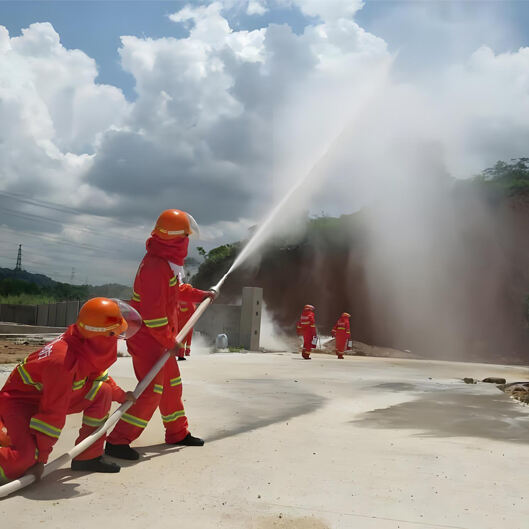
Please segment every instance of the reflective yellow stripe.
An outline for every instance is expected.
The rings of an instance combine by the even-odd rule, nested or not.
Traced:
[[[133,292],[132,300],[139,302],[140,302],[141,299],[139,294],[134,291]]]
[[[97,379],[93,382],[92,387],[88,393],[86,394],[85,399],[92,401],[95,397],[99,391],[101,387],[104,382],[101,380],[97,380]]]
[[[96,427],[96,428],[104,424],[108,417],[108,413],[105,417],[101,418],[96,418],[85,415],[83,415],[83,423],[87,425],[92,427]]]
[[[39,451],[37,447],[35,450],[35,456],[34,456],[36,461],[37,461],[39,456]]]
[[[83,388],[87,380],[87,377],[85,377],[85,378],[81,380],[75,381],[74,382],[72,386],[72,390],[75,391],[79,390]]]
[[[186,312],[190,309],[186,307],[187,308],[180,308],[179,310],[182,312]]]
[[[177,386],[182,384],[181,377],[177,377],[170,380],[170,386],[172,387]]]
[[[42,384],[34,382],[30,375],[29,374],[24,367],[26,360],[24,360],[24,361],[17,365],[17,368],[18,372],[22,379],[25,384],[33,386],[39,391],[41,391],[43,387]]]
[[[185,417],[185,411],[183,410],[178,410],[173,413],[166,416],[162,415],[162,419],[164,423],[167,423],[172,422],[176,420],[181,417]]]
[[[177,284],[177,278],[178,277],[174,276],[169,280],[169,286],[176,286]]]
[[[0,465],[0,479],[4,481],[8,481],[8,479],[2,467]]]
[[[162,318],[155,319],[149,320],[143,320],[146,326],[150,328],[154,328],[161,327],[165,325],[168,325],[168,320],[167,316]]]
[[[41,420],[35,418],[31,418],[30,423],[30,428],[40,432],[54,438],[59,438],[61,433],[61,429],[59,429]]]
[[[134,426],[140,427],[141,428],[145,428],[149,422],[144,420],[126,413],[122,416],[121,420]]]
[[[337,327],[337,330],[345,330],[345,327]]]
[[[163,386],[158,384],[155,384],[153,389],[154,393],[161,394],[163,393]]]
[[[108,371],[104,370],[106,371],[103,372],[96,378],[94,380],[99,382],[100,381],[104,381],[108,380]]]

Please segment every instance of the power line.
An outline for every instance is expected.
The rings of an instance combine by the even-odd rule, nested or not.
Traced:
[[[21,218],[25,218],[31,220],[43,221],[54,224],[58,224],[62,227],[72,227],[81,232],[93,233],[97,236],[103,236],[100,228],[91,227],[88,225],[81,226],[77,224],[67,223],[56,219],[52,219],[43,215],[41,215],[13,210],[2,205],[0,205],[0,209],[10,214]],[[119,235],[123,239],[138,242],[144,240],[137,237],[130,237],[126,235]]]
[[[86,215],[112,221],[115,224],[121,224],[130,228],[130,223],[105,215],[94,213],[89,213],[80,209],[45,201],[40,199],[36,199],[26,194],[9,192],[5,191],[0,191],[0,196],[3,196],[14,199],[27,204],[47,209],[52,209],[61,212],[77,215],[79,214]]]

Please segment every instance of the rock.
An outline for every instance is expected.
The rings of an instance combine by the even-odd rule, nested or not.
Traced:
[[[482,380],[484,381],[481,382],[487,383],[500,384],[504,384],[506,383],[506,379],[497,377],[488,377]]]
[[[467,384],[475,384],[478,382],[472,378],[467,377],[462,380]]]

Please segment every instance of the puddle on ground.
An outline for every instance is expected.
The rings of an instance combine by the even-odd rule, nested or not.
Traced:
[[[525,444],[529,444],[529,411],[517,406],[513,406],[513,402],[502,393],[494,394],[472,394],[446,390],[421,394],[416,399],[381,409],[377,409],[366,413],[352,423],[358,426],[389,429],[415,429],[421,431],[417,435],[424,437],[477,437]]]
[[[310,413],[321,407],[326,399],[319,395],[305,390],[302,385],[289,380],[265,378],[267,379],[230,379],[229,394],[216,395],[216,404],[222,407],[222,400],[228,398],[237,400],[237,424],[229,428],[225,428],[206,438],[210,442],[241,434]]]

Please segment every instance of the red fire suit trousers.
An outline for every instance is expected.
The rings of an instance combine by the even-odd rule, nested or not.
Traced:
[[[170,443],[176,443],[185,438],[188,433],[188,423],[182,400],[182,385],[179,368],[175,358],[169,358],[165,365],[131,408],[123,416],[109,436],[108,441],[113,444],[129,444],[134,440],[139,437],[147,425],[155,410],[159,407],[165,429],[165,442]],[[138,333],[127,341],[128,350],[132,357],[135,373],[138,380],[142,380],[166,349],[156,341],[144,326]]]
[[[11,440],[11,445],[7,447],[0,447],[0,481],[16,479],[24,474],[26,470],[36,463],[38,455],[35,435],[29,427],[31,418],[38,410],[38,403],[12,397],[3,397],[0,401],[0,415]],[[112,388],[104,382],[92,401],[85,399],[85,395],[92,389],[88,384],[85,389],[74,392],[71,399],[68,414],[83,412],[83,418],[76,444],[78,444],[92,433],[107,420],[112,400]],[[78,460],[86,460],[95,458],[102,455],[105,439],[104,435],[76,458]]]

